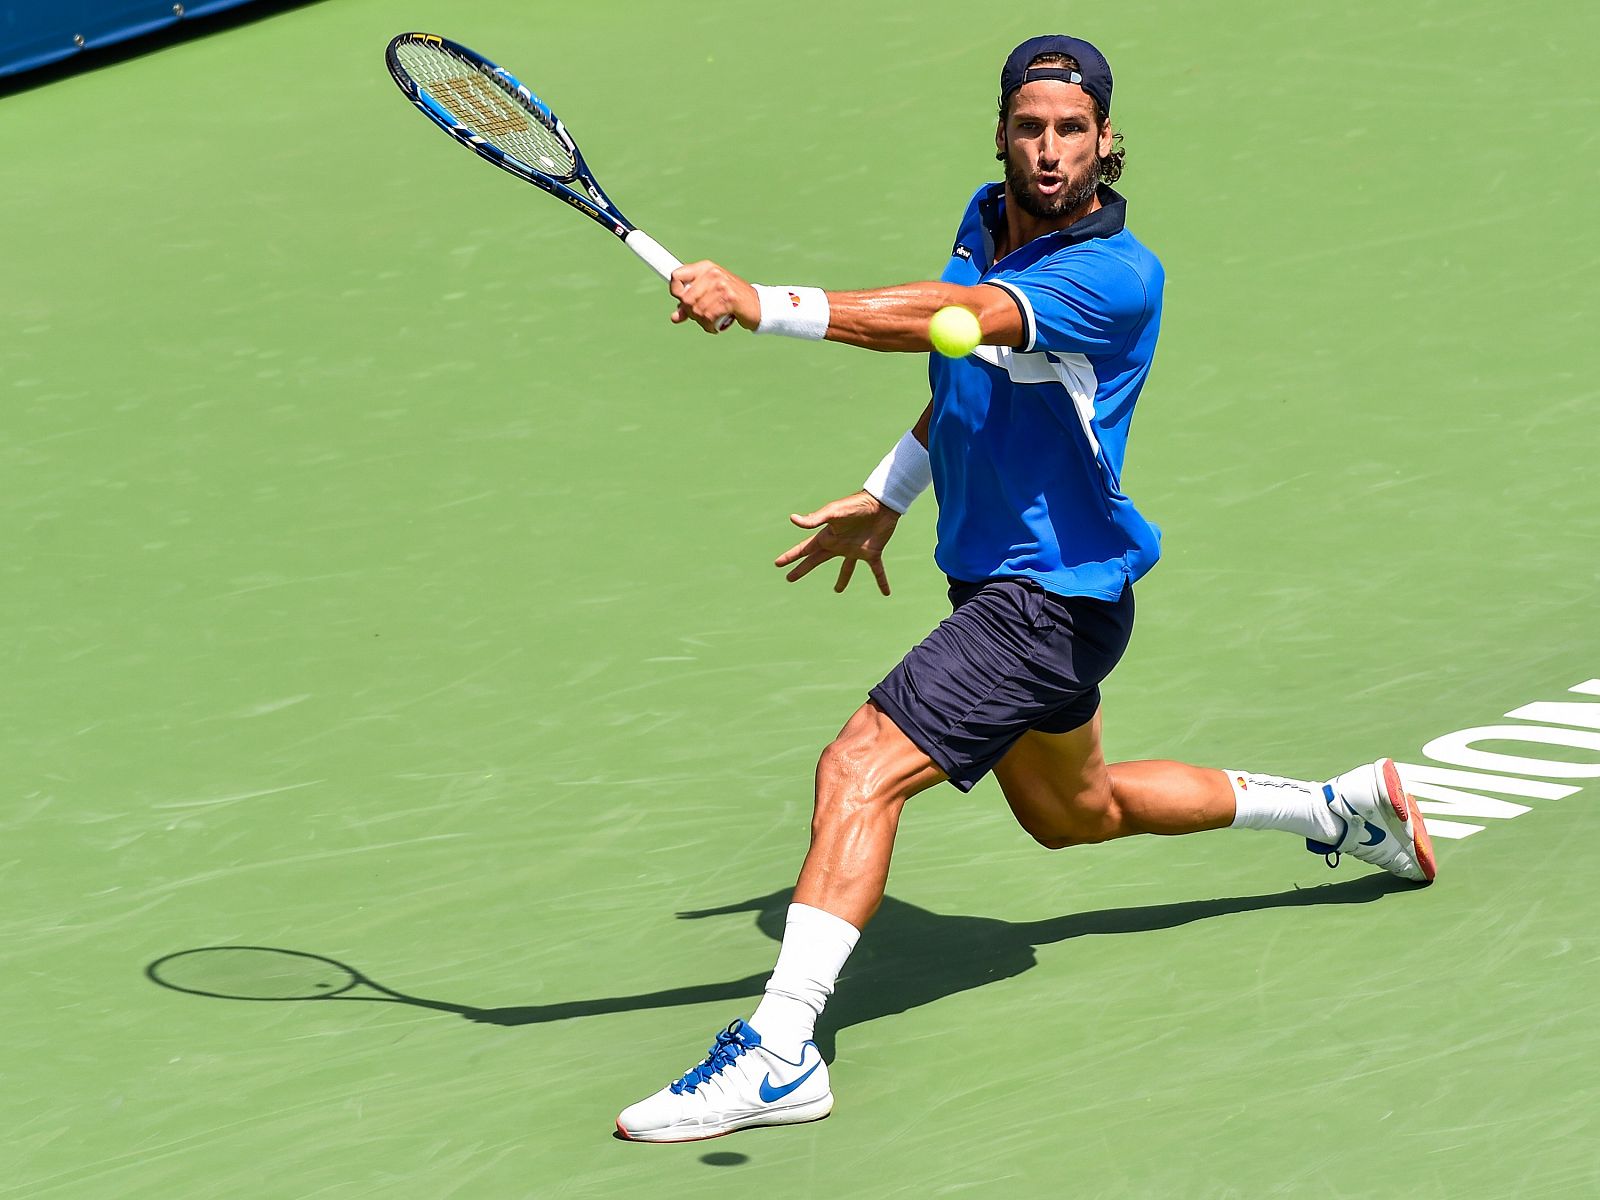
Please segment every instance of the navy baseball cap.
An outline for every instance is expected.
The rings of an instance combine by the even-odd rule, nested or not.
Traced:
[[[1030,39],[1017,46],[1007,58],[1001,73],[1000,102],[1003,107],[1010,94],[1029,82],[1042,79],[1054,79],[1078,85],[1095,100],[1106,114],[1110,113],[1113,81],[1111,69],[1104,55],[1090,42],[1064,35],[1042,35]],[[1051,53],[1068,55],[1079,64],[1076,70],[1054,66],[1027,67],[1034,58]]]

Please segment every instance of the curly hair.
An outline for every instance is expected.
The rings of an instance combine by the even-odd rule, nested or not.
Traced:
[[[1122,177],[1126,156],[1122,134],[1113,129],[1113,150],[1099,161],[1099,177],[1105,184],[1114,184]],[[1028,67],[1039,66],[1060,67],[1072,70],[1080,69],[1078,61],[1069,55],[1053,52],[1037,56],[1028,63]],[[998,100],[998,120],[1003,127],[1009,117],[1010,99],[1015,92]],[[1108,114],[1098,100],[1093,100],[1097,124],[1103,126],[1109,121]],[[1005,155],[997,152],[996,159],[1003,162]]]

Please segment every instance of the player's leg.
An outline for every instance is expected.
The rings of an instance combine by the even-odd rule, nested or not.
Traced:
[[[945,779],[945,774],[870,700],[854,714],[820,757],[816,774],[811,843],[797,883],[778,960],[755,1014],[719,1033],[705,1060],[670,1086],[621,1112],[617,1127],[628,1139],[652,1141],[696,1140],[751,1126],[805,1122],[828,1115],[833,1101],[827,1068],[813,1040],[814,1026],[861,931],[882,901],[900,815],[907,798]]]
[[[1171,762],[1128,762],[1110,767],[1115,795],[1126,806],[1150,810],[1163,806],[1181,806],[1203,786],[1218,805],[1222,802],[1219,779],[1232,794],[1232,828],[1279,830],[1305,838],[1307,848],[1335,863],[1343,853],[1415,882],[1432,882],[1436,872],[1428,830],[1413,798],[1406,793],[1393,760],[1383,759],[1353,769],[1320,783],[1246,771],[1214,771]]]
[[[721,1034],[705,1062],[663,1091],[624,1111],[618,1123],[626,1135],[648,1140],[683,1140],[755,1125],[812,1119],[826,1114],[832,1096],[810,1032],[856,937],[881,900],[901,808],[908,797],[942,779],[969,791],[1040,716],[1081,690],[1073,673],[1074,646],[1056,634],[1042,587],[1028,580],[1004,579],[951,586],[952,613],[893,669],[824,753],[818,767],[811,844],[791,907],[778,963],[755,1015]],[[1119,656],[1132,615],[1130,595],[1092,658],[1097,669]]]
[[[1418,883],[1433,879],[1435,871],[1428,833],[1390,760],[1362,766],[1321,784],[1256,773],[1214,770],[1171,761],[1139,761],[1106,765],[1101,747],[1099,709],[1086,723],[1056,734],[1034,730],[1023,736],[994,769],[1018,823],[1040,843],[1053,849],[1139,834],[1176,835],[1226,827],[1282,830],[1306,839],[1307,847],[1320,854],[1347,853]]]
[[[1044,846],[1055,848],[1100,842],[1140,833],[1175,835],[1226,827],[1235,819],[1235,801],[1225,773],[1172,762],[1130,764],[1138,770],[1125,772],[1126,764],[1107,765],[1101,743],[1101,717],[1097,708],[1090,719],[1075,728],[1055,734],[1032,730],[1020,738],[995,768],[995,775],[1020,826]]]
[[[946,779],[944,772],[870,699],[857,710],[820,757],[816,773],[811,841],[794,893],[794,901],[829,912],[861,929],[876,911],[883,897],[899,816],[906,799]]]
[[[1030,659],[1029,688],[1040,701],[1027,730],[1008,747],[993,769],[1022,828],[1051,848],[1102,841],[1137,833],[1180,834],[1223,827],[1235,819],[1234,795],[1224,773],[1169,762],[1137,764],[1134,771],[1107,765],[1101,745],[1100,684],[1116,666],[1132,635],[1135,605],[1131,587],[1115,600],[1040,594],[1035,625],[1047,634]]]
[[[883,900],[898,823],[906,800],[946,778],[944,772],[871,699],[860,707],[821,755],[816,772],[810,846],[794,891],[778,960],[750,1023],[777,1052],[798,1054],[813,1035],[816,1022],[857,939]]]

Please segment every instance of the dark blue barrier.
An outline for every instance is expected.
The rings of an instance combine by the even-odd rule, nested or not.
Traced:
[[[0,77],[52,63],[86,50],[103,46],[173,25],[180,21],[244,4],[250,0],[57,0],[0,0]]]

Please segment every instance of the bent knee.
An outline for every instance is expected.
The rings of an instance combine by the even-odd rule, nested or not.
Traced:
[[[1072,797],[1058,798],[1052,805],[1017,813],[1019,824],[1044,849],[1057,850],[1083,845],[1097,844],[1122,836],[1125,831],[1120,811],[1113,797],[1107,791],[1103,794],[1081,793]]]
[[[818,818],[831,813],[898,807],[918,789],[918,763],[909,761],[905,752],[909,744],[893,727],[886,731],[883,726],[887,719],[876,713],[859,713],[820,754],[816,774],[816,810]]]
[[[817,798],[820,806],[825,800],[856,802],[884,802],[892,796],[893,790],[886,785],[884,773],[879,768],[872,737],[852,734],[848,729],[823,749],[817,764]]]
[[[1040,830],[1025,827],[1030,836],[1041,846],[1048,850],[1055,851],[1082,845],[1096,844],[1110,839],[1112,835],[1088,828],[1067,830]]]
[[[1029,831],[1035,842],[1047,850],[1056,851],[1083,845],[1097,844],[1111,839],[1116,835],[1095,833],[1041,833]]]

